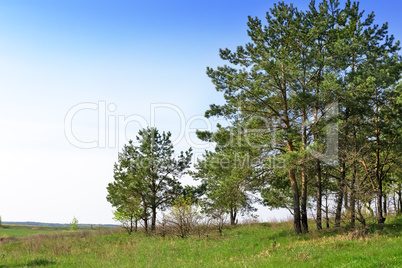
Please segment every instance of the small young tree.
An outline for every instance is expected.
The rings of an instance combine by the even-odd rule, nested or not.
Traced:
[[[219,209],[219,208],[209,212],[211,213],[210,214],[211,220],[212,225],[216,227],[218,231],[220,236],[224,235],[223,234],[223,229],[226,224],[227,218],[227,212],[223,209]]]
[[[78,228],[78,220],[75,216],[70,224],[70,230],[77,230]]]
[[[199,223],[202,218],[200,205],[192,205],[193,201],[191,197],[179,197],[173,204],[172,208],[169,214],[164,214],[164,220],[170,228],[174,234],[182,238],[184,238],[190,234]]]
[[[136,229],[134,226],[134,220],[135,222],[133,215],[129,215],[124,213],[124,211],[115,210],[113,213],[114,215],[113,219],[119,222],[120,222],[121,226],[127,231],[129,235]]]
[[[143,215],[143,209],[141,205],[141,201],[139,200],[132,200],[129,204],[128,206],[121,206],[113,212],[114,216],[113,219],[121,223],[121,226],[126,229],[130,236],[133,231],[137,231],[138,222],[141,218]]]

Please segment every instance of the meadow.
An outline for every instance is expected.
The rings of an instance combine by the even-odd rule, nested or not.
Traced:
[[[34,267],[38,266],[55,267],[297,267],[402,267],[402,217],[387,220],[384,226],[371,225],[366,228],[360,227],[352,230],[345,227],[336,229],[332,228],[316,231],[312,222],[309,234],[295,235],[291,223],[262,223],[244,224],[233,227],[228,226],[220,237],[216,230],[210,230],[203,236],[190,236],[183,239],[174,236],[146,235],[140,231],[131,235],[118,228],[109,229],[68,231],[63,229],[44,227],[34,230],[24,227],[11,227],[0,230],[0,237],[4,237],[7,231],[9,239],[13,234],[18,240],[0,244],[0,267]]]
[[[2,227],[0,227],[0,238],[3,237],[13,237],[17,238],[35,235],[40,234],[48,234],[57,232],[58,233],[62,231],[67,231],[70,229],[67,227],[49,227],[37,226],[17,225],[2,225]]]

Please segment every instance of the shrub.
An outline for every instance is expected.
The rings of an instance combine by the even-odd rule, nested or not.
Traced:
[[[212,225],[216,227],[218,231],[220,236],[224,235],[223,234],[223,229],[226,224],[227,218],[227,214],[225,210],[223,209],[217,209],[215,210],[210,212],[211,220]]]
[[[70,230],[77,230],[78,228],[78,220],[75,216],[70,224]]]
[[[202,232],[204,232],[204,228],[200,228],[200,224],[204,225],[206,224],[201,222],[203,217],[200,206],[197,204],[193,205],[193,199],[190,197],[181,197],[173,202],[173,206],[169,214],[164,214],[162,222],[163,222],[163,237],[167,233],[171,233],[185,239],[191,232],[196,231],[200,237]]]

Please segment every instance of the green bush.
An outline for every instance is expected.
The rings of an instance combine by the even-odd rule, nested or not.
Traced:
[[[78,220],[75,216],[70,224],[70,230],[77,230],[78,228]]]

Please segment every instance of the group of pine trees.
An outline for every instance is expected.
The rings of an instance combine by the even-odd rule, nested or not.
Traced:
[[[205,117],[217,116],[227,119],[228,126],[218,126],[215,132],[197,132],[199,139],[217,144],[215,150],[207,153],[195,164],[196,170],[190,174],[201,183],[198,188],[182,187],[177,179],[190,166],[191,149],[175,159],[169,133],[160,135],[155,128],[140,131],[138,147],[131,142],[124,148],[115,167],[115,181],[108,186],[108,199],[120,214],[142,220],[146,229],[150,217],[153,230],[156,224],[156,210],[170,206],[179,196],[188,195],[203,200],[205,211],[211,213],[228,213],[231,223],[235,225],[238,214],[254,212],[253,203],[261,202],[272,208],[285,207],[293,213],[295,233],[308,232],[307,213],[316,220],[316,229],[322,229],[323,218],[329,225],[329,218],[333,218],[336,227],[344,221],[353,226],[357,220],[365,225],[368,214],[374,214],[379,224],[384,223],[386,212],[401,213],[402,207],[402,138],[402,85],[400,79],[402,68],[401,58],[398,53],[400,46],[387,31],[387,23],[381,26],[374,24],[374,13],[364,15],[358,4],[347,1],[343,7],[335,0],[328,0],[317,4],[313,0],[306,11],[300,11],[292,5],[278,3],[267,13],[265,26],[259,18],[249,18],[248,31],[251,42],[232,51],[228,49],[220,50],[220,57],[229,64],[213,69],[208,67],[207,72],[218,92],[224,93],[225,103],[221,105],[212,104]]]

